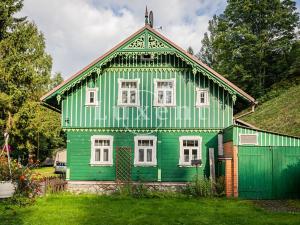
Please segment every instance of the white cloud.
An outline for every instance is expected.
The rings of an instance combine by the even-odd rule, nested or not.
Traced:
[[[35,21],[39,29],[43,32],[46,39],[47,50],[53,58],[53,72],[62,72],[65,78],[70,76],[104,53],[144,25],[144,15],[145,5],[147,4],[149,10],[153,10],[155,27],[159,26],[163,27],[162,33],[185,49],[189,46],[193,47],[195,52],[199,51],[203,34],[207,29],[208,21],[213,14],[222,12],[226,3],[224,0],[187,0],[189,1],[175,0],[164,1],[152,0],[145,1],[137,0],[124,1],[118,0],[104,0],[100,1],[92,0],[25,0],[23,10],[20,14],[28,16],[29,19]]]

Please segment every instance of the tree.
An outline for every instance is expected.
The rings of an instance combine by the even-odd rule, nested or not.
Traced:
[[[49,91],[51,90],[63,82],[64,80],[61,73],[57,72],[51,79],[48,89]]]
[[[187,50],[187,51],[190,55],[194,55],[194,52],[192,47],[190,45]]]
[[[52,80],[50,79],[52,63],[51,56],[45,52],[45,41],[42,33],[37,29],[36,24],[26,21],[26,18],[15,18],[14,14],[22,8],[22,0],[5,0],[0,2],[0,127],[1,131],[10,133],[10,143],[16,151],[27,154],[32,153],[36,154],[41,153],[43,157],[48,155],[50,149],[63,145],[60,124],[60,116],[56,113],[42,106],[38,102],[40,97],[51,85],[55,85],[60,82],[62,78],[60,74],[56,74]]]
[[[216,50],[213,46],[216,34],[216,30],[218,23],[218,17],[215,15],[214,15],[212,20],[209,21],[208,30],[209,31],[204,33],[204,37],[201,42],[202,44],[202,46],[199,53],[197,55],[198,58],[209,66],[213,68],[214,68],[216,61],[215,63],[216,54]]]
[[[209,31],[209,35],[203,39],[203,51],[200,51],[201,58],[226,77],[237,84],[255,97],[261,96],[269,86],[286,77],[290,66],[288,57],[296,37],[295,29],[299,24],[299,16],[296,10],[295,2],[290,0],[263,0],[259,1],[243,0],[229,0],[223,15],[217,16],[215,29]]]
[[[20,11],[23,6],[23,0],[1,0],[0,5],[0,41],[4,39],[10,32],[11,28],[18,23],[23,21],[26,19],[25,17],[19,18],[14,17],[14,14]]]
[[[46,108],[41,106],[39,102],[26,101],[15,115],[14,118],[14,122],[12,132],[13,140],[16,149],[24,154],[30,154],[35,155],[37,159],[43,160],[48,156],[50,156],[53,150],[59,147],[64,146],[64,139],[61,134],[60,121],[60,115],[52,110]]]

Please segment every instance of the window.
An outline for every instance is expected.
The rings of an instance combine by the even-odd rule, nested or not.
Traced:
[[[239,134],[240,145],[258,145],[258,138],[257,134]]]
[[[139,91],[138,93],[139,80],[137,79],[132,80],[126,79],[119,79],[119,86],[118,101],[118,105],[125,106],[138,106],[139,104]]]
[[[152,55],[148,54],[142,54],[141,56],[141,60],[144,61],[153,61],[154,59]]]
[[[111,136],[101,136],[95,135],[91,137],[91,165],[112,165],[113,163],[113,156],[112,151],[113,141],[113,137]]]
[[[97,105],[98,103],[97,88],[87,88],[86,95],[86,105]]]
[[[179,165],[184,166],[191,166],[191,161],[194,160],[200,160],[201,158],[201,146],[202,138],[198,136],[183,136],[179,138],[180,144],[180,154]]]
[[[134,141],[135,139],[135,145],[134,164],[137,166],[156,166],[157,162],[156,157],[156,146],[157,138],[154,136],[135,136]]]
[[[196,91],[196,106],[208,106],[209,104],[209,93],[208,89],[203,89],[197,88]]]
[[[175,79],[166,79],[162,80],[154,79],[154,102],[154,106],[176,106],[176,83]]]

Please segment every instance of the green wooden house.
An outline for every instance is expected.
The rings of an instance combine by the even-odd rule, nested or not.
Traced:
[[[234,125],[233,110],[237,101],[248,102],[250,106],[255,104],[255,99],[245,92],[162,35],[149,24],[146,16],[146,24],[142,28],[58,86],[41,98],[43,104],[61,113],[61,125],[67,135],[67,178],[70,187],[90,187],[94,185],[112,185],[119,181],[129,180],[150,183],[154,185],[180,185],[192,180],[196,173],[194,163],[200,163],[198,170],[199,175],[213,178],[217,175],[227,171],[226,177],[228,197],[234,194],[231,178],[227,170],[233,163],[233,157],[225,156],[223,149],[225,141],[232,141],[233,133],[226,132],[227,137],[223,141],[223,134],[225,130]]]

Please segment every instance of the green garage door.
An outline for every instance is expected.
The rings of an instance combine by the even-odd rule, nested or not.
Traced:
[[[239,196],[243,198],[256,199],[290,198],[300,197],[300,147],[266,147],[258,146],[260,147],[248,146],[239,146],[238,159],[239,159],[238,163],[239,183],[238,181]]]

